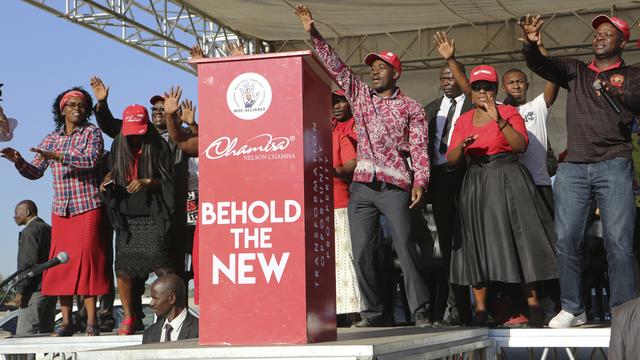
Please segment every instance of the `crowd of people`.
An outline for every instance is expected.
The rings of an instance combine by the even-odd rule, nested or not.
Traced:
[[[30,149],[36,155],[30,163],[16,149],[3,148],[0,155],[13,163],[21,176],[34,180],[42,177],[48,168],[52,169],[54,194],[51,227],[38,217],[36,204],[30,200],[21,201],[16,207],[14,219],[18,225],[25,225],[19,241],[18,268],[24,270],[55,257],[63,250],[68,254],[68,263],[50,268],[41,276],[18,284],[16,301],[22,309],[18,318],[18,334],[53,332],[52,336],[70,336],[80,329],[90,336],[113,330],[114,269],[124,314],[118,330],[118,335],[129,335],[144,329],[141,296],[145,290],[145,283],[151,272],[158,277],[157,284],[170,284],[156,288],[173,289],[182,308],[176,315],[180,324],[174,323],[174,316],[161,315],[161,303],[152,286],[152,308],[177,331],[167,339],[178,337],[183,320],[194,326],[193,318],[182,314],[187,300],[186,285],[193,275],[188,255],[192,253],[194,230],[197,213],[197,159],[192,159],[198,152],[183,150],[182,144],[197,136],[195,109],[189,100],[180,104],[180,89],[172,89],[165,94],[151,96],[152,117],[143,105],[132,105],[125,108],[120,119],[113,117],[107,102],[109,91],[100,78],[94,77],[89,81],[97,104],[88,92],[78,87],[64,91],[56,97],[52,108],[55,128],[39,145]],[[53,330],[53,318],[57,296],[62,317],[62,323]],[[17,123],[14,119],[3,132],[4,140],[9,140]],[[103,133],[113,139],[110,151],[104,149]],[[78,297],[78,315],[74,321],[72,314],[74,296]],[[95,114],[97,126],[89,122],[91,114]],[[115,233],[115,257],[112,249]],[[189,126],[182,128],[181,121]],[[3,125],[7,120],[3,113]]]
[[[627,22],[600,14],[593,21],[593,61],[588,64],[576,59],[551,57],[544,48],[540,34],[543,22],[539,16],[522,18],[523,50],[528,68],[547,81],[543,91],[528,102],[528,77],[522,69],[508,69],[500,79],[494,67],[480,64],[468,73],[455,58],[455,42],[444,33],[435,34],[434,43],[445,63],[438,76],[442,95],[424,107],[397,88],[403,66],[397,54],[387,51],[369,54],[363,61],[370,67],[371,84],[361,81],[318,32],[308,7],[298,5],[295,11],[323,64],[340,88],[332,93],[332,122],[336,267],[336,306],[339,324],[360,327],[391,326],[395,323],[391,295],[396,287],[388,282],[389,256],[397,257],[409,310],[415,326],[493,325],[566,328],[587,322],[582,288],[585,234],[594,210],[599,214],[607,257],[611,308],[636,298],[636,260],[634,254],[634,228],[637,221],[634,199],[631,134],[640,108],[640,73],[621,59],[630,34]],[[89,79],[93,96],[79,86],[61,92],[53,102],[54,130],[32,149],[35,158],[30,162],[10,146],[0,152],[25,179],[40,179],[49,167],[53,176],[53,203],[50,227],[39,217],[36,204],[29,199],[16,204],[14,220],[25,228],[20,235],[18,269],[42,263],[66,250],[70,261],[20,284],[15,300],[21,308],[17,333],[49,333],[55,336],[72,336],[80,327],[72,318],[73,296],[77,296],[83,319],[81,330],[91,337],[114,328],[110,305],[116,286],[125,312],[117,334],[126,336],[143,329],[141,296],[150,273],[159,277],[151,287],[152,305],[161,320],[145,331],[145,343],[198,337],[197,319],[187,309],[186,285],[193,276],[198,281],[197,255],[191,270],[187,255],[197,253],[198,155],[198,128],[195,108],[178,87],[150,98],[151,117],[145,105],[126,106],[120,119],[114,117],[108,105],[109,89],[98,76]],[[550,170],[547,119],[561,87],[567,91],[567,148],[555,175]],[[429,242],[415,237],[424,236],[426,204],[430,204],[438,235]],[[0,141],[10,141],[17,124],[0,110]],[[495,307],[497,293],[510,297],[506,318]],[[558,312],[546,321],[541,299],[549,298]],[[56,297],[64,320],[54,330],[52,324]],[[104,149],[103,134],[113,139],[110,150]],[[439,259],[436,267],[425,267],[428,257]],[[203,57],[202,51],[194,46],[192,56]],[[235,46],[232,55],[242,55],[242,48]],[[391,237],[393,255],[384,242]],[[498,102],[500,88],[507,97]],[[96,126],[88,121],[95,114]]]
[[[348,220],[351,240],[342,231],[336,234],[337,249],[352,245],[352,263],[337,258],[338,265],[353,265],[359,292],[349,300],[361,299],[358,327],[393,325],[393,310],[384,301],[389,288],[384,286],[378,253],[385,251],[379,230],[382,222],[390,233],[395,253],[401,268],[410,312],[416,326],[458,325],[567,328],[587,323],[583,282],[586,252],[585,237],[595,214],[600,217],[608,267],[609,304],[612,308],[636,298],[636,262],[634,254],[634,224],[635,218],[631,134],[639,108],[636,67],[625,64],[621,55],[631,36],[628,24],[619,18],[600,15],[592,20],[594,60],[587,64],[577,59],[550,57],[540,38],[543,21],[539,16],[528,16],[518,21],[523,33],[523,52],[528,68],[547,81],[542,93],[527,101],[528,79],[523,69],[508,69],[500,79],[494,67],[483,64],[472,69],[468,78],[463,65],[456,61],[454,40],[438,31],[433,42],[446,64],[440,70],[440,89],[444,95],[421,109],[417,102],[403,94],[396,84],[403,71],[398,55],[388,51],[369,54],[364,61],[370,68],[371,85],[365,83],[345,64],[318,31],[308,8],[300,4],[295,11],[326,69],[341,89],[333,94],[335,190],[341,201],[349,185]],[[562,161],[558,166],[547,136],[547,118],[561,88],[567,90],[567,149],[561,153]],[[425,248],[422,228],[425,223],[415,220],[430,203],[437,230],[436,251]],[[345,134],[344,105],[348,104],[355,134]],[[357,150],[355,156],[342,146],[344,138],[351,139]],[[432,256],[440,259],[438,270],[425,266]],[[545,314],[542,298],[553,304],[551,314]],[[336,210],[336,229],[342,228],[343,216]],[[496,101],[500,87],[506,95],[503,101]],[[337,268],[338,280],[349,271]],[[345,182],[345,168],[353,175]],[[345,156],[356,161],[345,166]]]

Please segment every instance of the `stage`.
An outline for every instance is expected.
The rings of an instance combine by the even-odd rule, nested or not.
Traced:
[[[497,329],[475,328],[434,328],[396,327],[363,329],[351,328],[339,328],[337,341],[305,345],[237,346],[199,346],[196,340],[141,345],[142,335],[118,336],[112,333],[90,338],[81,335],[65,338],[37,336],[0,339],[0,355],[24,353],[48,353],[47,359],[53,354],[64,354],[64,358],[87,359],[284,359],[439,359],[454,355],[473,355],[473,359],[498,359],[509,360],[532,359],[606,359],[606,351],[609,341],[610,329],[605,327],[583,327],[571,329]]]
[[[395,328],[346,329],[340,329],[337,341],[305,345],[243,346],[199,346],[197,341],[183,341],[172,343],[162,343],[77,353],[77,359],[105,360],[110,359],[313,359],[435,359],[457,354],[477,354],[475,358],[493,359],[494,342],[490,340],[486,329],[452,329],[448,330],[438,329],[423,329],[412,327],[397,327]]]

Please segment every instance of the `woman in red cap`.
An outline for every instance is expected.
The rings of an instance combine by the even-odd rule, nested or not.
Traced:
[[[536,327],[543,326],[544,314],[538,303],[534,282],[557,278],[558,274],[553,245],[555,241],[552,218],[525,167],[517,161],[517,154],[526,150],[528,143],[527,131],[523,120],[516,108],[505,105],[496,105],[495,98],[498,87],[498,78],[494,67],[482,65],[472,69],[470,80],[474,109],[460,116],[454,128],[447,157],[449,166],[463,166],[469,164],[462,186],[460,198],[460,214],[462,226],[462,244],[452,252],[451,273],[451,283],[472,286],[476,304],[475,325],[489,325],[491,321],[486,308],[487,283],[496,282],[523,284],[529,308],[529,326]]]
[[[52,335],[57,336],[71,336],[74,331],[71,319],[73,295],[83,295],[85,307],[87,311],[86,335],[99,335],[99,329],[96,316],[96,296],[109,293],[110,283],[108,274],[111,270],[106,260],[105,221],[100,202],[96,197],[101,178],[100,165],[104,145],[101,130],[88,122],[93,107],[90,95],[81,88],[76,87],[59,94],[52,105],[56,129],[44,138],[38,147],[29,149],[37,154],[31,163],[26,162],[18,151],[8,147],[2,150],[2,156],[13,162],[21,175],[29,179],[37,179],[43,176],[46,169],[51,166],[53,174],[54,197],[52,209],[52,226],[50,259],[65,251],[68,255],[68,262],[47,270],[43,275],[42,288],[42,295],[59,297],[63,320]]]
[[[100,186],[107,204],[110,219],[116,234],[116,247],[115,268],[120,298],[123,304],[124,318],[118,331],[118,335],[130,335],[134,333],[135,315],[132,300],[132,279],[146,276],[151,272],[155,272],[158,277],[173,272],[171,260],[168,253],[168,240],[174,224],[174,202],[173,169],[170,149],[155,128],[150,124],[148,113],[145,107],[140,105],[132,105],[123,110],[123,123],[120,134],[113,139],[109,160],[111,171]]]

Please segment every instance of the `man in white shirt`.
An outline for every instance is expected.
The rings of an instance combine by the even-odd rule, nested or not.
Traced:
[[[0,142],[4,142],[11,141],[13,137],[13,130],[17,127],[18,123],[16,119],[12,118],[7,118],[4,112],[2,107],[0,107]]]
[[[526,151],[518,155],[518,159],[529,171],[549,210],[553,215],[553,194],[551,190],[551,182],[547,167],[547,160],[548,142],[546,125],[550,109],[557,97],[559,86],[550,82],[546,83],[543,93],[539,94],[534,100],[527,102],[527,93],[529,85],[526,74],[522,71],[514,68],[506,71],[502,78],[502,89],[508,95],[504,103],[516,107],[524,120],[529,139],[529,144]]]
[[[158,317],[158,321],[144,331],[142,343],[165,342],[188,339],[199,338],[199,332],[198,327],[199,325],[198,318],[190,314],[185,302],[186,296],[186,288],[184,283],[176,274],[170,274],[157,279],[151,286],[152,308]]]

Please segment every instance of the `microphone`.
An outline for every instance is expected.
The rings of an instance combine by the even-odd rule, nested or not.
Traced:
[[[69,258],[68,254],[64,251],[60,251],[57,256],[41,264],[36,265],[23,276],[22,276],[15,282],[17,283],[23,280],[28,278],[32,278],[42,273],[46,270],[57,265],[67,263]]]
[[[604,89],[601,82],[596,79],[593,84],[593,88],[598,91],[599,91],[601,96],[609,106],[616,114],[620,114],[621,110],[617,103]]]

